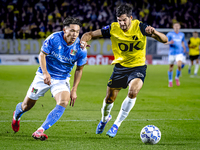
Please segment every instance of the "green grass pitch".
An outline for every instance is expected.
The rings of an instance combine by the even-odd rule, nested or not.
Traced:
[[[137,97],[136,103],[129,115],[120,127],[117,134],[114,138],[110,138],[105,135],[112,125],[118,114],[122,102],[127,94],[127,89],[121,90],[114,104],[111,114],[113,118],[107,125],[102,135],[95,135],[96,127],[100,120],[101,116],[100,110],[102,106],[102,102],[105,96],[107,82],[112,72],[113,66],[90,66],[86,65],[84,69],[83,74],[77,93],[78,97],[74,107],[67,106],[67,108],[60,120],[45,132],[49,138],[45,141],[36,140],[31,137],[32,133],[41,125],[50,111],[54,108],[56,104],[49,91],[37,101],[36,105],[28,112],[23,115],[21,119],[20,129],[18,133],[14,133],[11,127],[12,115],[16,105],[23,100],[30,85],[34,77],[38,66],[0,66],[0,150],[30,150],[28,149],[54,150],[73,149],[78,150],[150,150],[196,150],[200,148],[200,78],[196,77],[191,77],[187,73],[187,65],[183,70],[180,78],[181,86],[178,87],[174,84],[172,88],[168,88],[168,79],[167,75],[168,65],[148,65],[147,74],[144,85]],[[143,127],[150,124],[156,125],[160,130],[162,134],[160,142],[155,145],[144,145],[140,139],[140,132]],[[72,87],[74,70],[73,68],[71,82]],[[175,77],[175,68],[174,75]]]

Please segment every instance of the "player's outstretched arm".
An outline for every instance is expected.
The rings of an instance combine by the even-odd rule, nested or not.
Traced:
[[[155,39],[160,42],[165,43],[169,42],[168,41],[168,39],[166,35],[162,33],[157,31],[158,30],[154,30],[156,29],[150,26],[147,26],[145,30],[145,31],[147,34],[151,34],[151,37]]]
[[[70,99],[71,97],[70,106],[72,106],[73,107],[75,102],[77,98],[77,93],[76,95],[77,88],[82,76],[82,73],[84,65],[82,66],[77,66],[74,76],[74,81],[72,89],[70,93]]]
[[[80,39],[81,48],[85,49],[86,47],[87,46],[89,45],[86,43],[92,39],[98,38],[103,36],[102,35],[101,29],[98,29],[98,30],[87,32],[82,35],[81,40]]]

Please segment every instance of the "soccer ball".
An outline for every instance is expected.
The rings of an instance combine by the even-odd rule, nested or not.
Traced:
[[[158,127],[157,127],[153,125],[148,125],[146,126],[142,129],[140,133],[140,137],[143,143],[148,144],[156,144],[160,141],[161,137],[161,133]]]

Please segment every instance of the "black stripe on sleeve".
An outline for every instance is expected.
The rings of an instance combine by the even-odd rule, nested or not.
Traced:
[[[111,34],[110,36],[111,25],[108,25],[104,27],[101,29],[102,34],[104,38],[110,38]]]
[[[145,30],[148,25],[145,24],[140,22],[139,26],[142,34],[145,36],[147,36],[151,37],[152,34],[147,34]]]

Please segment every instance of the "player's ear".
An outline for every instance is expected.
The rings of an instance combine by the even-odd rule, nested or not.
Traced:
[[[133,18],[132,14],[130,17],[131,21]]]
[[[65,26],[64,28],[63,26],[63,31],[65,34],[66,31],[69,27]]]
[[[64,33],[66,29],[66,26],[64,26],[63,29]]]
[[[65,27],[63,27],[63,32],[65,32]]]

